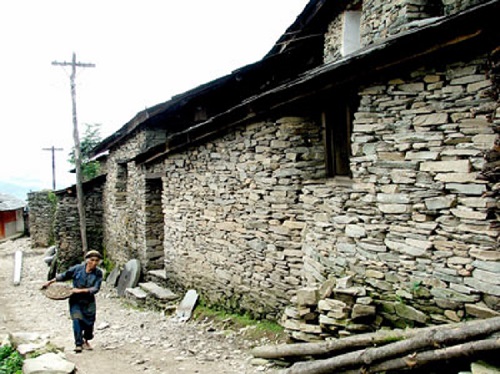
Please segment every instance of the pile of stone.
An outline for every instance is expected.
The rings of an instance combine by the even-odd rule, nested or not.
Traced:
[[[372,298],[368,296],[366,288],[352,285],[351,276],[336,280],[332,279],[327,281],[320,287],[310,287],[299,289],[291,302],[296,306],[286,308],[281,321],[287,332],[292,339],[298,341],[315,341],[348,336],[355,333],[374,331],[381,324],[382,318],[376,315],[376,307]]]
[[[22,370],[23,374],[51,374],[55,373],[62,374],[71,374],[76,372],[76,365],[67,360],[61,348],[55,347],[49,340],[48,335],[28,332],[17,332],[15,333],[0,334],[0,346],[8,345],[14,348],[24,357],[25,357]],[[31,354],[32,358],[27,358]]]

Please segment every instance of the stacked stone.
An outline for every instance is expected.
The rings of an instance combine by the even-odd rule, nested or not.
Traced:
[[[164,267],[163,232],[163,215],[161,199],[162,185],[161,179],[153,179],[146,182],[146,191],[145,195],[146,199],[145,214],[145,230],[146,246],[144,255],[141,260],[144,264],[144,272],[155,269],[161,269]]]
[[[353,128],[351,168],[354,178],[350,181],[312,182],[304,187],[304,210],[319,213],[306,215],[307,229],[303,236],[304,264],[307,283],[322,282],[329,276],[353,275],[356,282],[366,287],[386,322],[398,326],[457,321],[467,318],[497,315],[500,310],[500,276],[496,199],[492,194],[495,190],[494,182],[480,177],[486,165],[485,155],[493,150],[498,139],[494,122],[498,123],[497,103],[489,94],[493,86],[485,70],[485,57],[468,62],[450,65],[441,69],[416,71],[409,77],[393,80],[383,85],[370,87],[361,92],[361,105],[356,114]]]
[[[473,6],[487,2],[487,0],[442,0],[445,15],[451,15],[467,9]]]
[[[302,265],[301,234],[305,225],[300,220],[302,211],[298,202],[304,178],[316,178],[318,174],[324,175],[324,162],[320,128],[309,120],[293,117],[287,117],[274,122],[257,123],[236,129],[233,133],[185,153],[172,155],[164,162],[168,181],[164,186],[163,201],[169,201],[164,208],[165,223],[165,254],[167,275],[187,287],[197,289],[207,302],[224,306],[235,311],[247,311],[259,317],[277,318],[280,310],[276,305],[286,305],[301,283]]]
[[[429,1],[415,0],[395,0],[389,1],[369,0],[363,2],[363,17],[361,35],[363,41],[362,45],[372,44],[388,37],[399,33],[408,28],[410,23],[420,20],[424,20],[439,14],[440,10]]]
[[[44,190],[46,191],[32,192],[28,193],[29,218],[29,222],[31,242],[33,247],[47,247],[54,243],[54,236],[53,227],[57,203],[57,199],[55,195],[52,191]]]
[[[372,298],[367,295],[367,290],[363,287],[353,286],[350,276],[336,281],[332,279],[327,281],[320,287],[307,287],[298,290],[297,294],[292,300],[293,306],[287,307],[282,317],[281,323],[291,338],[297,341],[311,341],[324,340],[346,336],[356,333],[366,332],[376,330],[382,319],[376,315],[376,307]]]
[[[62,271],[73,265],[82,261],[84,256],[82,246],[79,217],[76,194],[74,189],[58,192],[58,200],[54,223],[54,228],[56,240],[56,244],[59,250],[58,255],[59,266],[58,271]],[[87,243],[88,250],[92,249],[102,251],[103,249],[103,207],[102,203],[103,189],[102,180],[96,180],[93,182],[89,182],[84,185]]]
[[[146,181],[139,181],[143,175],[139,175],[134,162],[126,162],[140,153],[141,149],[147,148],[145,141],[148,137],[144,131],[132,134],[128,140],[117,147],[108,155],[106,181],[103,199],[106,203],[105,208],[106,213],[104,217],[104,235],[110,261],[118,266],[123,265],[132,258],[140,258],[142,266],[146,264],[145,258],[140,254],[145,253],[146,242],[144,225],[145,219],[144,208],[140,202],[144,199]]]

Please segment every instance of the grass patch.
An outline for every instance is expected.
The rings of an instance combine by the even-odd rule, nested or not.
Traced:
[[[0,346],[0,374],[22,374],[22,368],[24,359],[23,359],[22,355],[17,352],[12,346],[8,345]]]
[[[275,343],[283,343],[287,341],[287,336],[282,326],[275,322],[267,320],[258,320],[254,319],[248,315],[244,315],[218,310],[202,305],[197,305],[193,312],[192,319],[198,322],[207,323],[219,330],[229,331],[233,331],[248,341],[252,341],[256,344],[267,341]]]

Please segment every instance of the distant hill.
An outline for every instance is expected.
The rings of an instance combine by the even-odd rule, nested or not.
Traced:
[[[0,181],[0,192],[12,195],[22,200],[27,201],[27,193],[33,191],[39,190],[35,188],[31,188],[14,184]]]

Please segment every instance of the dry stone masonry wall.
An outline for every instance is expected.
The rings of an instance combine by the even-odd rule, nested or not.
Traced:
[[[498,187],[480,176],[485,166],[485,156],[495,145],[500,115],[497,102],[491,97],[492,87],[485,56],[476,60],[450,65],[439,69],[421,70],[378,86],[367,87],[361,93],[361,103],[355,117],[352,140],[351,181],[330,181],[305,185],[301,199],[306,219],[306,228],[303,235],[304,269],[308,283],[317,285],[315,290],[316,300],[292,299],[294,306],[285,313],[285,325],[298,340],[314,340],[326,333],[336,335],[372,328],[383,322],[398,326],[457,321],[462,319],[498,315],[500,310],[500,256],[497,225],[498,203],[493,196]],[[370,319],[362,328],[352,314],[360,307],[375,306],[377,314],[385,320]],[[352,288],[336,285],[334,280],[348,276],[356,292],[349,302],[334,296],[346,288],[352,293]],[[325,305],[339,305],[339,301],[346,303],[331,312]],[[323,294],[320,290],[333,282],[332,291]]]
[[[166,177],[164,182],[166,271],[169,278],[187,288],[195,288],[207,302],[223,305],[234,310],[247,311],[256,315],[276,318],[280,312],[279,306],[287,304],[297,288],[301,285],[302,265],[301,236],[304,225],[299,200],[304,178],[316,178],[318,174],[324,175],[324,158],[320,129],[309,121],[299,118],[284,118],[276,122],[257,123],[244,128],[240,128],[220,139],[169,157],[165,162]]]
[[[32,192],[28,193],[29,218],[30,234],[32,245],[35,247],[47,247],[54,243],[54,232],[53,227],[56,208],[56,203],[57,199],[55,194],[51,191],[47,190],[36,192]]]
[[[419,26],[430,20],[443,15],[449,16],[477,5],[488,2],[485,0],[382,0],[351,1],[346,7],[346,11],[361,9],[360,46],[364,47],[382,41],[391,36],[399,34],[411,28]],[[342,12],[331,22],[325,35],[324,59],[326,63],[343,58],[340,52],[344,30],[344,16]]]
[[[144,174],[139,171],[134,161],[130,161],[144,146],[146,135],[144,131],[135,134],[110,152],[107,164],[108,170],[104,195],[105,199],[104,218],[104,235],[106,246],[110,261],[119,266],[124,265],[128,260],[139,257],[145,241],[144,232],[145,220],[142,200],[145,190]]]
[[[54,225],[56,236],[56,245],[59,249],[58,256],[59,266],[58,271],[62,271],[73,265],[82,261],[84,257],[82,246],[78,208],[75,190],[74,188],[59,193]],[[87,243],[88,248],[103,252],[103,206],[102,202],[103,192],[103,185],[101,181],[95,181],[84,185],[86,223]]]

